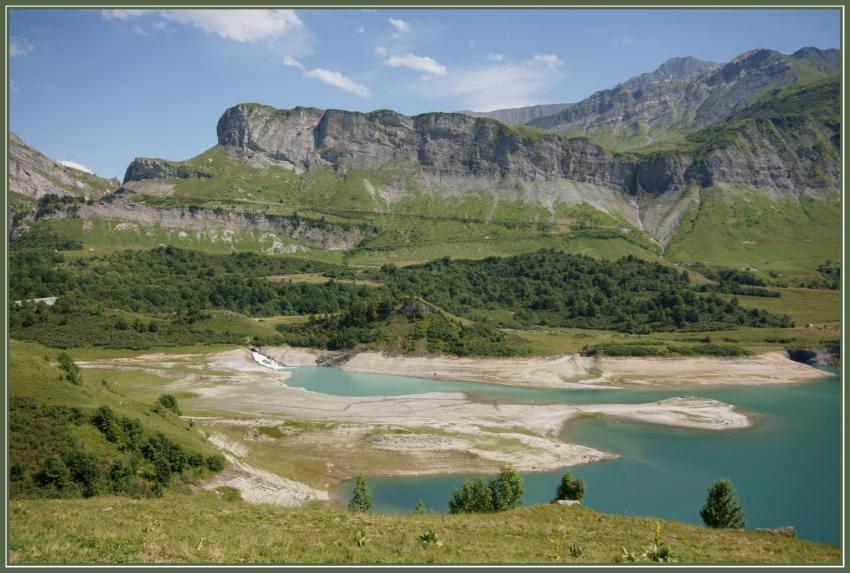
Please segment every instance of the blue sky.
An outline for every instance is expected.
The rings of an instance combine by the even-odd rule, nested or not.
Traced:
[[[368,111],[387,107],[409,114],[431,111],[484,110],[541,103],[577,101],[640,73],[651,71],[669,57],[688,55],[722,63],[752,48],[767,47],[789,54],[804,46],[835,49],[841,45],[838,10],[238,10],[19,10],[11,10],[9,22],[10,127],[28,143],[55,159],[79,162],[100,175],[122,177],[127,164],[138,155],[179,160],[194,156],[216,143],[215,125],[223,110],[236,103],[254,101],[284,108],[300,105]]]

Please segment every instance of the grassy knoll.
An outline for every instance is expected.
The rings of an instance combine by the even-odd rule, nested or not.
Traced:
[[[534,506],[498,514],[444,515],[413,515],[359,514],[316,506],[290,509],[225,500],[223,494],[207,493],[192,495],[168,495],[162,499],[138,500],[105,497],[86,500],[14,500],[10,507],[10,559],[14,563],[132,563],[136,562],[305,563],[606,563],[619,561],[623,547],[640,554],[653,540],[656,522],[646,518],[606,515],[584,507]],[[713,530],[666,520],[661,525],[661,537],[680,563],[838,563],[841,555],[837,547],[781,537],[767,533]],[[423,544],[419,539],[430,527],[441,544]],[[581,547],[580,556],[571,557],[569,546]]]

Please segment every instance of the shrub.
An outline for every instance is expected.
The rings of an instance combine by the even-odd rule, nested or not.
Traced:
[[[225,459],[221,454],[216,454],[206,458],[206,465],[208,469],[214,472],[220,471],[224,468],[225,464]]]
[[[492,500],[493,496],[493,492],[489,485],[485,483],[483,479],[479,479],[474,482],[469,480],[465,480],[462,489],[456,489],[451,500],[449,502],[449,512],[453,514],[460,513],[471,513],[488,512],[492,511],[493,504]]]
[[[62,489],[66,487],[70,484],[70,473],[66,465],[62,459],[56,456],[51,456],[45,460],[40,469],[34,476],[36,483],[43,487],[54,487],[57,489]]]
[[[83,488],[83,496],[90,497],[97,493],[97,482],[100,476],[100,469],[98,458],[92,454],[76,450],[67,455],[65,462],[68,470],[73,480],[81,484]]]
[[[158,397],[157,403],[177,415],[183,415],[178,405],[177,400],[173,395],[169,394],[165,394]]]
[[[732,528],[741,529],[745,527],[745,514],[737,499],[734,488],[729,480],[725,479],[711,483],[708,489],[707,500],[705,505],[699,513],[706,527],[715,528]]]
[[[525,490],[525,484],[517,472],[511,466],[502,466],[499,476],[487,483],[480,479],[474,482],[466,480],[462,488],[455,490],[452,498],[449,502],[449,513],[460,513],[498,512],[519,507],[522,502],[522,496]]]
[[[525,486],[524,482],[515,469],[506,465],[500,469],[500,473],[490,484],[493,494],[493,511],[503,511],[519,507],[522,503],[522,497],[525,491]]]
[[[585,482],[581,479],[577,477],[573,477],[568,473],[566,473],[562,476],[561,481],[557,487],[554,501],[563,500],[576,500],[580,501],[583,499],[585,492]]]
[[[60,366],[66,373],[66,379],[72,383],[78,385],[82,384],[82,380],[79,367],[74,362],[70,356],[66,353],[63,352],[58,355],[58,359]]]

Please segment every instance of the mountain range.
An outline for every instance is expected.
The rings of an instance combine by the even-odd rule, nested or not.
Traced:
[[[804,277],[840,248],[840,52],[805,47],[789,56],[765,48],[747,52],[722,65],[690,58],[672,58],[656,69],[574,103],[503,110],[487,113],[427,113],[409,117],[390,110],[363,113],[303,107],[285,110],[249,102],[226,109],[216,127],[218,144],[197,157],[181,162],[139,157],[130,164],[120,185],[54,162],[13,137],[10,142],[10,197],[17,230],[37,223],[78,238],[91,249],[152,246],[171,242],[208,250],[256,250],[361,264],[404,263],[447,255],[469,257],[512,254],[546,246],[612,258],[626,253],[678,262],[755,268],[792,277]],[[44,195],[67,197],[61,204],[45,205]]]

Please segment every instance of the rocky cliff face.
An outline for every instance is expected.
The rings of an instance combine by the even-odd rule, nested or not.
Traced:
[[[128,167],[125,173],[123,182],[134,181],[139,181],[170,178],[209,178],[209,175],[203,172],[187,170],[183,165],[173,163],[153,158],[136,158]]]
[[[26,145],[14,132],[10,135],[9,160],[9,190],[31,198],[38,199],[46,195],[72,196],[87,199],[96,199],[118,187],[118,181],[105,179],[63,165]]]
[[[631,164],[607,156],[601,148],[582,139],[567,140],[553,135],[525,134],[495,121],[451,113],[432,113],[409,117],[385,109],[367,114],[335,110],[324,111],[313,108],[279,110],[254,104],[242,104],[226,110],[218,124],[219,144],[249,156],[260,154],[265,159],[301,172],[315,168],[352,169],[374,169],[395,165],[414,166],[431,175],[512,178],[527,181],[567,179],[623,188],[630,177]]]

